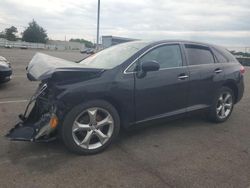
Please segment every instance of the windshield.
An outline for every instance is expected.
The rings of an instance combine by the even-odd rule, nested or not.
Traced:
[[[135,41],[137,42],[129,42],[114,46],[103,50],[81,61],[80,64],[84,65],[84,67],[93,68],[111,69],[119,65],[125,61],[141,49],[145,47],[148,43],[140,41]]]

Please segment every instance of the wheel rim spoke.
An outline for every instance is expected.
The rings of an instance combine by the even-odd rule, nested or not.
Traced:
[[[105,142],[108,138],[108,136],[102,133],[101,130],[95,130],[96,135],[99,139],[102,145],[103,144],[105,143]]]
[[[227,94],[224,99],[225,104],[230,98],[232,96],[229,94]]]
[[[225,117],[225,107],[222,107],[221,112],[221,116],[224,117]]]
[[[96,129],[97,127],[97,129],[104,126],[112,123],[112,117],[110,115],[106,115],[108,116],[102,120],[98,122],[97,123]]]
[[[93,131],[91,130],[89,131],[88,131],[85,137],[80,143],[80,145],[85,147],[88,148],[89,148],[89,144],[93,134]]]
[[[76,121],[75,121],[72,130],[73,128],[73,132],[81,131],[82,130],[90,130],[90,128],[89,124],[83,124]]]
[[[222,105],[220,105],[217,109],[217,114],[219,114],[222,109]]]
[[[222,94],[219,98],[218,102],[222,102],[223,100],[223,96]]]
[[[232,107],[232,104],[228,103],[226,103],[225,106],[228,110],[229,109]]]
[[[97,108],[92,108],[87,111],[90,119],[90,124],[96,124],[96,120]]]

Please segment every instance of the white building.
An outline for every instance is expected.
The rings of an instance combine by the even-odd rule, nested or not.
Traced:
[[[102,44],[103,48],[107,48],[114,45],[126,42],[137,40],[137,39],[126,38],[122,37],[110,36],[102,36]]]
[[[82,43],[77,42],[65,41],[53,40],[49,40],[46,44],[50,45],[55,47],[55,49],[60,50],[80,50],[85,48],[85,45]]]

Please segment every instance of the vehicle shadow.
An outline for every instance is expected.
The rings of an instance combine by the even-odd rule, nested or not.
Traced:
[[[200,116],[190,115],[190,116],[175,120],[165,121],[164,121],[157,123],[153,123],[137,126],[134,128],[127,130],[122,131],[118,140],[123,140],[125,141],[131,137],[134,137],[152,132],[170,131],[176,129],[183,128],[183,129],[191,127],[195,127],[200,126],[198,127],[205,126],[213,126],[214,124],[208,121],[205,115],[203,114],[198,115]]]

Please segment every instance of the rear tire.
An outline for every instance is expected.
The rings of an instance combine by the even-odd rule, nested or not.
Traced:
[[[211,107],[210,108],[208,115],[209,119],[214,122],[219,123],[226,121],[230,116],[233,110],[234,104],[234,94],[232,90],[230,88],[226,87],[222,87],[219,91],[215,98]]]
[[[60,130],[60,134],[64,144],[65,144],[66,148],[72,152],[79,154],[93,154],[98,153],[102,151],[108,147],[119,134],[120,126],[120,119],[118,114],[116,110],[112,105],[105,101],[101,100],[94,100],[75,106],[66,116]]]

